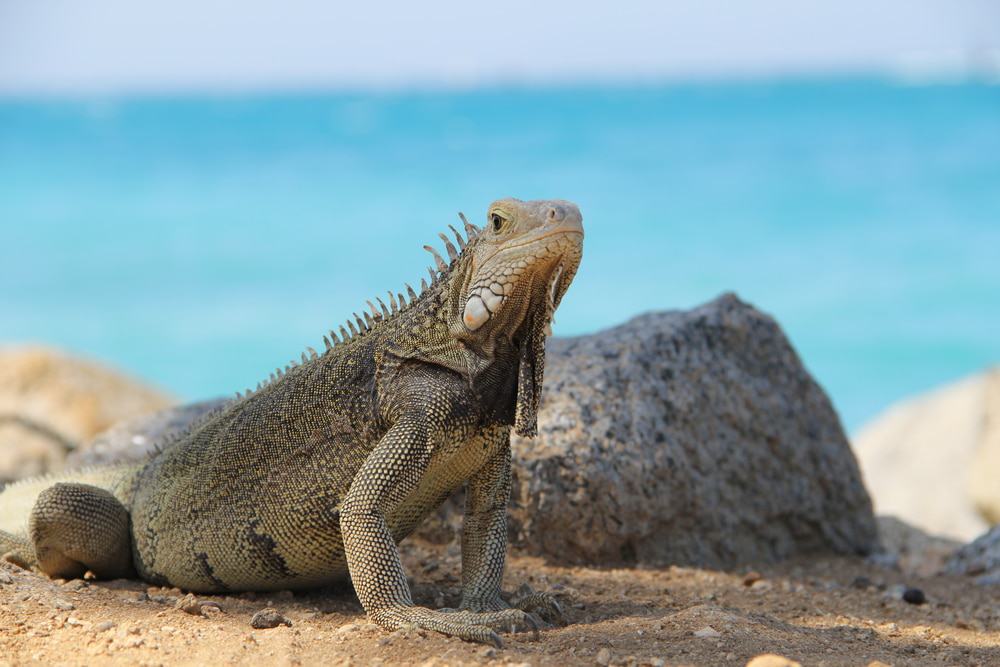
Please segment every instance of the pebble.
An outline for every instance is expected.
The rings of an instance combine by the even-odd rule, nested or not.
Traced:
[[[71,603],[65,600],[59,599],[55,599],[52,603],[55,608],[60,610],[67,611],[74,610],[75,606]]]
[[[111,629],[115,627],[115,623],[112,621],[104,621],[94,626],[94,632],[104,632]]]
[[[491,659],[496,657],[497,651],[495,648],[487,646],[482,649],[478,652],[479,657],[487,659]]]
[[[293,623],[273,608],[266,608],[255,613],[251,619],[250,623],[253,628],[260,629],[267,629],[274,628],[280,625],[291,627]]]
[[[861,590],[865,590],[869,588],[872,584],[871,580],[867,577],[863,576],[858,576],[854,578],[851,584],[853,588]]]
[[[611,653],[608,648],[603,648],[598,651],[595,657],[595,662],[603,667],[607,667],[610,663],[612,658]]]
[[[911,604],[920,605],[926,603],[926,597],[923,591],[917,588],[907,588],[902,594],[902,599]]]
[[[344,638],[359,631],[360,627],[358,624],[352,624],[354,623],[342,626],[334,631],[334,636],[338,638]]]
[[[186,613],[199,616],[205,615],[203,613],[202,605],[193,594],[187,594],[176,602],[175,607],[176,608]]]
[[[746,667],[802,667],[801,663],[780,655],[774,654],[762,654],[752,658],[746,663]]]
[[[742,581],[743,585],[748,587],[764,578],[759,572],[752,570],[744,575]]]
[[[722,634],[710,626],[706,626],[702,628],[693,632],[694,636],[701,638],[718,638],[722,636]]]

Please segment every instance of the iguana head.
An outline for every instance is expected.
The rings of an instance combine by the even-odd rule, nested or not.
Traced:
[[[583,236],[582,217],[576,204],[560,200],[521,201],[509,198],[495,201],[487,210],[485,227],[473,233],[451,271],[449,303],[452,320],[449,325],[455,338],[477,353],[489,357],[502,340],[511,342],[519,348],[518,383],[515,428],[520,435],[535,434],[544,362],[544,345],[554,313],[574,276],[581,260]]]

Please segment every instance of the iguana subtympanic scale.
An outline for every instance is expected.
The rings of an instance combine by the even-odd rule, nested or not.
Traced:
[[[419,294],[408,287],[408,298],[395,293],[332,334],[322,355],[312,350],[269,381],[211,413],[142,464],[93,469],[12,484],[0,494],[0,552],[55,577],[76,577],[88,570],[101,577],[137,575],[148,581],[204,592],[306,588],[350,578],[368,617],[389,630],[410,624],[469,639],[500,642],[494,631],[533,622],[525,610],[512,608],[499,597],[506,549],[506,508],[510,493],[510,430],[534,435],[544,366],[544,344],[554,312],[577,271],[582,251],[582,217],[570,202],[504,199],[491,204],[482,230],[463,220],[467,238],[452,228],[458,248],[442,233],[449,262],[432,250],[437,265]],[[467,489],[462,545],[462,599],[459,611],[433,610],[413,605],[396,545],[461,485]],[[549,605],[546,597],[535,594],[520,606]]]

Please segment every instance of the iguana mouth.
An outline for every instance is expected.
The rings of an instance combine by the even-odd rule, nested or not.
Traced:
[[[476,331],[496,315],[506,301],[514,292],[523,272],[533,263],[521,259],[512,262],[498,271],[493,271],[488,278],[477,281],[469,290],[463,312],[463,323],[469,331]],[[560,278],[562,277],[566,259],[564,255],[559,258],[546,283],[546,321],[550,323],[561,291]],[[562,237],[567,239],[583,233],[576,227],[563,227],[545,233],[515,247],[522,248],[548,240],[547,246],[553,243],[553,237]],[[563,251],[569,247],[560,247],[557,251]],[[551,333],[547,326],[547,335]],[[504,248],[505,253],[510,248]]]

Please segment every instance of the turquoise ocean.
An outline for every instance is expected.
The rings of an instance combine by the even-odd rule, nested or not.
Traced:
[[[778,318],[817,380],[829,391],[849,430],[857,427],[892,402],[1000,361],[1000,86],[983,84],[911,85],[884,79],[844,79],[386,92],[24,100],[0,99],[0,342],[46,342],[111,363],[189,400],[229,393],[252,385],[302,351],[374,295],[419,281],[430,258],[421,248],[462,211],[480,222],[490,201],[505,196],[572,199],[583,209],[587,236],[582,268],[557,317],[556,335],[590,333],[648,310],[692,307],[730,289]]]

